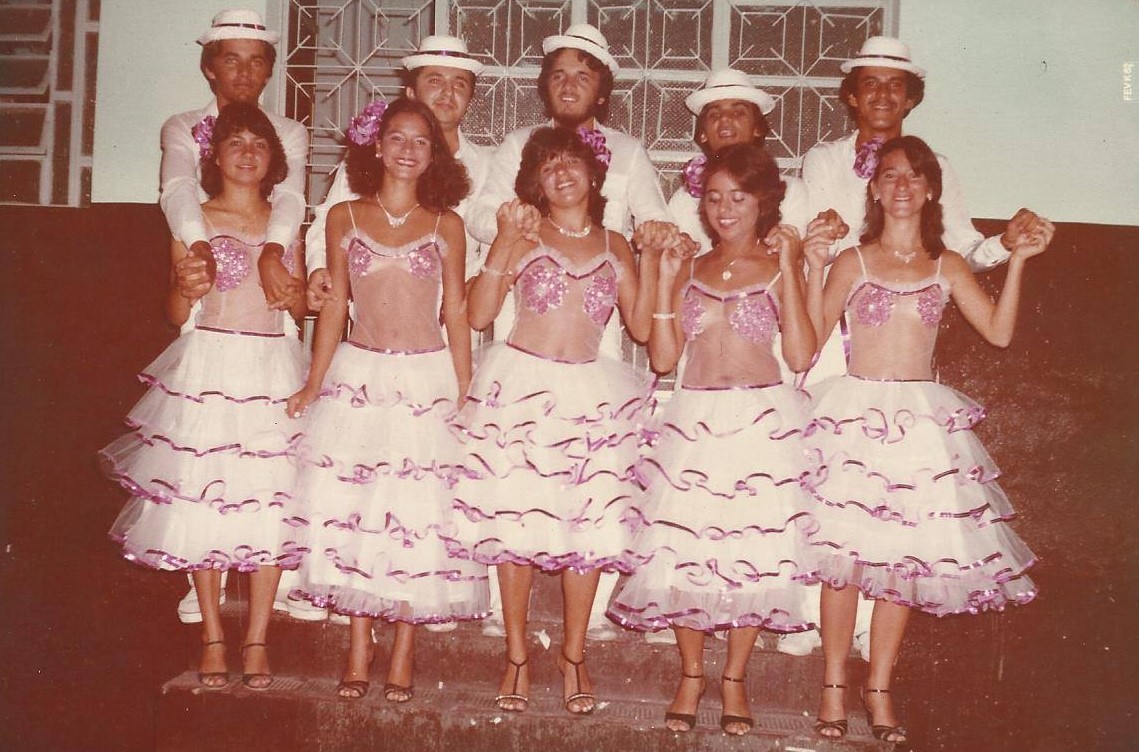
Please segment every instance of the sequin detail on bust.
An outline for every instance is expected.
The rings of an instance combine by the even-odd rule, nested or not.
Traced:
[[[886,323],[890,318],[894,303],[894,296],[891,292],[876,285],[868,284],[859,296],[855,311],[857,319],[860,324],[877,327]]]
[[[353,239],[349,245],[348,256],[348,265],[349,273],[352,278],[357,278],[366,274],[370,264],[370,258],[371,254],[359,239]]]
[[[563,303],[568,290],[568,284],[564,277],[564,271],[548,262],[532,265],[523,275],[520,281],[523,304],[530,310],[540,314],[559,308]]]
[[[244,247],[228,238],[223,238],[213,248],[213,253],[216,263],[216,269],[215,286],[218,291],[225,292],[236,288],[249,274],[251,269],[249,253]]]
[[[729,322],[732,328],[739,336],[748,341],[757,344],[766,344],[771,342],[778,327],[778,317],[766,299],[751,297],[739,301],[735,308],[729,316]]]
[[[603,275],[594,278],[584,293],[583,310],[595,325],[600,327],[605,325],[617,300],[617,284],[615,276]]]
[[[920,293],[917,303],[917,309],[924,325],[933,327],[938,325],[942,317],[944,305],[940,286],[931,286]]]
[[[703,319],[705,312],[703,305],[690,289],[685,295],[681,308],[681,326],[687,340],[691,340],[703,331]]]
[[[414,249],[408,253],[409,272],[418,279],[429,279],[435,276],[439,268],[434,250],[436,246],[432,241]]]

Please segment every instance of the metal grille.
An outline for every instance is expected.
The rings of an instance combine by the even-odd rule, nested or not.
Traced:
[[[97,0],[32,0],[25,2],[0,4],[0,190],[0,203],[76,206],[90,204],[94,119],[94,98],[99,6]]]
[[[496,144],[506,132],[545,119],[534,87],[541,59],[541,39],[583,20],[603,30],[621,67],[607,123],[642,140],[660,170],[666,197],[677,188],[682,164],[697,153],[693,140],[694,119],[682,103],[711,70],[730,65],[748,73],[780,102],[768,118],[774,130],[767,147],[787,172],[797,171],[803,154],[815,143],[840,137],[847,129],[845,108],[836,101],[841,61],[852,56],[869,35],[897,33],[897,0],[838,0],[811,2],[776,2],[761,0],[279,0],[274,21],[287,30],[280,95],[285,113],[311,127],[313,138],[309,198],[316,204],[327,192],[330,171],[340,159],[343,127],[372,98],[398,96],[400,60],[428,33],[458,34],[487,64],[464,123],[464,132],[477,143]]]

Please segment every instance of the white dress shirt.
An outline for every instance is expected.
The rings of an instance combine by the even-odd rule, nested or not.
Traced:
[[[657,172],[642,144],[630,136],[600,124],[598,128],[603,134],[612,156],[601,193],[607,200],[603,223],[606,229],[615,230],[628,237],[637,223],[652,220],[671,221],[661,188]],[[532,132],[540,126],[536,125],[515,130],[505,136],[502,143],[495,152],[489,174],[467,217],[468,232],[487,245],[492,243],[497,233],[496,213],[500,206],[516,197],[514,186],[521,160],[522,151]]]
[[[846,248],[858,245],[865,216],[867,178],[860,178],[854,171],[856,133],[837,141],[819,144],[810,149],[804,157],[802,176],[809,191],[812,215],[827,209],[835,209],[850,228],[848,235],[832,247],[832,258]],[[942,207],[944,230],[942,238],[947,248],[961,254],[975,271],[984,271],[1008,260],[1010,253],[1002,246],[999,235],[987,239],[975,229],[965,205],[964,195],[958,178],[946,159],[940,153],[937,157],[942,170]]]
[[[208,241],[210,236],[200,206],[208,197],[200,187],[199,145],[193,139],[192,128],[205,117],[218,115],[217,101],[213,100],[204,108],[174,115],[165,122],[161,130],[160,205],[173,235],[187,247],[198,241]],[[298,236],[306,208],[304,195],[309,136],[304,126],[294,120],[266,112],[283,146],[288,169],[287,177],[275,187],[270,197],[272,208],[266,233],[266,242],[288,247]]]
[[[668,204],[668,212],[680,230],[686,233],[701,246],[701,253],[710,251],[712,244],[701,223],[699,213],[700,199],[692,196],[683,185],[673,194]],[[785,196],[780,205],[781,223],[794,226],[802,238],[811,218],[808,192],[805,183],[797,177],[782,176],[786,186]]]
[[[325,199],[315,210],[314,219],[306,234],[306,255],[309,271],[326,267],[327,256],[325,226],[328,212],[337,203],[362,198],[350,189],[345,165],[343,161],[336,167],[333,183]],[[455,209],[456,213],[465,220],[469,209],[478,191],[487,178],[494,148],[471,143],[459,130],[459,148],[454,157],[467,169],[471,190]],[[468,279],[481,269],[482,250],[478,241],[467,231],[466,268]]]

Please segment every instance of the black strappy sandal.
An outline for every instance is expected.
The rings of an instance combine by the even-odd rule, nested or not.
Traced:
[[[248,689],[255,691],[262,691],[267,689],[272,685],[272,673],[243,673],[242,678],[242,684]],[[259,647],[263,648],[267,650],[267,644],[262,642],[244,644],[241,650],[243,658],[246,650],[250,648]],[[267,679],[263,685],[257,681],[261,679]]]
[[[686,729],[679,730],[673,729],[667,729],[676,733],[686,733],[692,731],[696,726],[696,712],[690,713],[665,712],[665,721],[678,721],[687,725]],[[701,680],[705,679],[704,674],[696,675],[692,675],[682,672],[682,679]],[[696,711],[698,710],[700,701],[703,697],[706,690],[706,686],[701,689],[697,699]]]
[[[815,733],[821,737],[827,739],[841,739],[847,734],[849,725],[847,718],[828,721],[824,721],[820,717],[816,717],[814,728]],[[823,690],[834,689],[846,691],[848,685],[842,684],[822,684]],[[835,731],[835,734],[830,734],[822,733],[825,731]]]
[[[754,718],[748,717],[722,714],[719,722],[721,730],[726,734],[737,736],[742,736],[748,733],[754,727]],[[745,724],[747,728],[744,732],[737,734],[729,732],[727,727],[732,724]],[[721,682],[728,681],[735,683],[744,683],[746,680],[746,676],[739,678],[730,677],[726,675],[721,675]]]
[[[527,665],[529,661],[528,657],[521,662],[515,662],[507,656],[507,661],[515,670],[515,675],[511,693],[501,695],[497,695],[494,699],[496,706],[500,709],[507,712],[516,712],[521,713],[528,709],[529,701],[528,697],[518,693],[518,688],[521,669]],[[503,701],[511,701],[517,703],[523,703],[523,707],[505,707]]]
[[[890,694],[890,689],[883,689],[864,687],[861,696],[864,709],[871,724],[871,732],[875,739],[892,744],[904,744],[908,737],[907,731],[901,725],[893,726],[873,723],[873,714],[868,705],[866,698],[866,693]],[[889,739],[891,735],[901,737],[894,739]]]
[[[199,682],[204,689],[211,690],[219,690],[225,688],[229,682],[229,676],[228,672],[203,672],[199,671],[198,676]],[[224,640],[211,640],[203,643],[203,650],[208,647],[214,645],[225,645]],[[210,680],[220,679],[223,680],[220,684],[210,684]]]
[[[584,655],[581,661],[574,661],[568,658],[563,651],[561,655],[562,659],[569,665],[574,667],[575,677],[575,681],[578,691],[570,694],[564,701],[565,709],[571,714],[577,716],[589,715],[593,713],[596,707],[596,699],[595,694],[581,691],[582,684],[580,676],[580,670],[584,663]],[[592,702],[586,710],[575,711],[571,708],[571,704],[580,700],[588,700]],[[564,677],[566,671],[559,668]]]

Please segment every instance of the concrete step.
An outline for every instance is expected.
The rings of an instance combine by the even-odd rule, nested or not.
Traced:
[[[812,716],[753,704],[757,725],[744,737],[729,737],[718,730],[718,699],[714,690],[705,697],[694,732],[678,734],[663,728],[664,701],[636,700],[625,696],[599,698],[598,711],[587,717],[572,717],[562,707],[559,692],[535,686],[527,713],[505,713],[494,707],[491,688],[485,683],[453,678],[439,686],[419,680],[413,700],[401,706],[385,702],[377,682],[367,697],[355,701],[335,698],[335,679],[277,675],[269,689],[255,692],[242,687],[235,675],[231,684],[222,690],[202,690],[194,672],[187,672],[164,684],[159,704],[156,749],[170,752],[209,749],[267,749],[315,751],[386,750],[501,752],[508,750],[540,750],[544,752],[578,752],[582,750],[667,750],[671,752],[737,752],[867,752],[892,748],[874,741],[861,717],[851,717],[851,734],[843,741],[824,741],[811,732]]]

